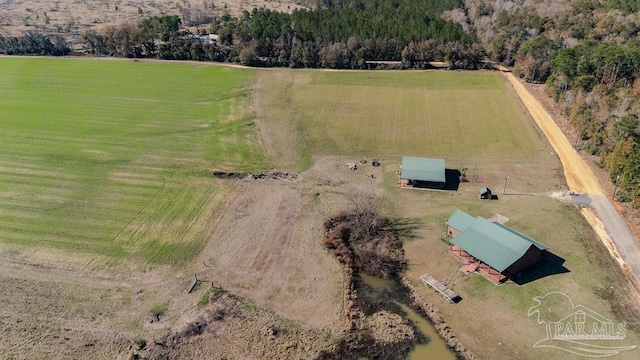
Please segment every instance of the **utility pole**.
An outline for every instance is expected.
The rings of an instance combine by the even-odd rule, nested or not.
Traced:
[[[504,188],[503,190],[503,194],[506,194],[507,183],[509,178],[508,174],[505,179]]]
[[[617,186],[618,188],[619,181],[621,174],[622,168],[621,168],[618,173],[616,177],[616,180],[614,190],[612,197],[612,200],[615,200],[615,196],[617,191]]]

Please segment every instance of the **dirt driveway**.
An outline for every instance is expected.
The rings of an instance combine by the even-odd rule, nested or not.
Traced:
[[[570,191],[588,196],[591,201],[589,207],[582,207],[582,213],[622,268],[637,284],[640,277],[640,247],[635,237],[627,224],[604,192],[592,170],[571,145],[569,141],[543,106],[519,81],[512,73],[504,71],[502,72],[509,81],[533,118],[553,147],[562,162],[565,177]]]

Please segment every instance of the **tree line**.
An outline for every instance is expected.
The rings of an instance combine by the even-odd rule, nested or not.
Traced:
[[[566,103],[570,99],[571,106],[566,108],[565,112],[576,130],[579,142],[585,151],[602,158],[601,165],[607,168],[612,181],[620,184],[622,191],[618,197],[622,200],[632,202],[635,207],[640,207],[640,130],[638,118],[639,110],[637,100],[640,93],[640,47],[611,43],[601,43],[583,42],[574,47],[559,49],[551,60],[551,74],[546,80],[549,92],[558,103]]]
[[[70,54],[71,50],[65,39],[58,35],[54,36],[49,36],[34,32],[29,31],[18,37],[14,36],[5,37],[0,35],[0,53],[8,55],[28,55],[51,56],[62,56]]]
[[[505,3],[482,0],[465,0],[467,18],[462,21],[468,21],[487,50],[488,56],[493,60],[512,67],[513,71],[528,82],[545,84],[548,93],[571,124],[577,138],[574,144],[579,148],[599,158],[599,165],[608,170],[611,180],[619,185],[617,197],[621,200],[631,202],[634,207],[640,208],[640,130],[638,119],[640,112],[640,26],[637,21],[637,11],[640,7],[640,1],[616,0],[601,1],[595,0],[580,0],[576,1],[560,0],[553,2],[521,4],[514,6]]]
[[[239,17],[233,17],[227,14],[213,19],[210,32],[217,35],[217,40],[213,42],[197,34],[192,34],[181,28],[181,19],[176,16],[153,17],[145,20],[136,26],[128,25],[108,27],[102,31],[88,30],[82,35],[89,54],[126,57],[143,57],[165,59],[232,62],[253,66],[265,66],[350,69],[362,69],[368,67],[367,61],[372,60],[402,62],[401,67],[427,67],[430,61],[447,61],[451,68],[473,69],[477,68],[483,55],[482,48],[474,37],[464,32],[460,26],[429,13],[440,8],[432,6],[418,11],[415,4],[431,3],[424,0],[401,2],[390,2],[379,0],[336,0],[314,10],[297,10],[290,14],[263,9],[255,9],[250,13],[246,11]]]
[[[244,12],[236,18],[227,13],[213,17],[209,30],[194,34],[183,28],[183,19],[174,15],[156,16],[145,19],[138,24],[129,24],[86,30],[82,35],[82,45],[87,53],[99,56],[230,62],[253,66],[265,66],[350,69],[370,68],[368,61],[397,62],[391,65],[375,63],[375,66],[391,66],[403,68],[426,68],[433,61],[445,61],[453,69],[476,69],[485,53],[474,35],[465,32],[460,25],[441,19],[440,12],[459,6],[459,1],[451,0],[435,2],[427,0],[394,1],[378,0],[322,0],[315,9],[296,10],[292,14],[262,9]],[[6,53],[25,54],[60,55],[69,53],[68,46],[64,52],[51,52],[49,45],[38,48],[38,42],[29,42],[30,35],[3,42],[8,45],[0,48]],[[54,39],[53,44],[57,44],[61,39],[40,35],[45,41]],[[211,33],[217,35],[216,42],[212,40],[203,33]],[[32,46],[13,46],[24,41]]]

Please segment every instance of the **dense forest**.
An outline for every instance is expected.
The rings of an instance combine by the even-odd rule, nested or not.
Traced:
[[[255,66],[317,67],[362,69],[370,67],[367,61],[396,61],[395,67],[425,68],[433,61],[446,61],[451,68],[476,69],[484,55],[475,36],[464,31],[461,25],[442,19],[439,15],[444,11],[456,8],[461,4],[456,0],[437,1],[423,0],[399,1],[375,0],[323,0],[313,9],[297,10],[292,13],[283,13],[262,9],[246,10],[240,17],[233,17],[228,14],[208,17],[212,23],[210,29],[193,34],[183,27],[182,19],[177,16],[152,17],[136,25],[109,26],[100,31],[88,30],[82,34],[88,53],[101,56],[137,57],[208,61],[225,61]],[[37,46],[24,46],[20,38],[0,38],[0,51],[9,54],[43,54]],[[204,37],[204,33],[217,34],[216,42]]]
[[[528,1],[523,0],[507,1],[465,0],[463,8],[448,12],[448,17],[473,31],[481,41],[491,59],[511,67],[515,73],[529,82],[546,84],[547,91],[563,114],[571,123],[577,136],[575,146],[599,158],[599,165],[608,170],[612,181],[619,183],[617,197],[622,201],[630,201],[636,208],[640,208],[640,131],[638,117],[640,106],[637,100],[640,92],[640,1],[626,0]]]

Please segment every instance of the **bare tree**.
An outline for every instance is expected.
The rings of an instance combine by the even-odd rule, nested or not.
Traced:
[[[355,232],[368,236],[374,235],[383,220],[379,214],[381,200],[373,194],[366,194],[358,192],[348,192],[347,198],[353,207],[353,216],[351,222],[352,227]]]

